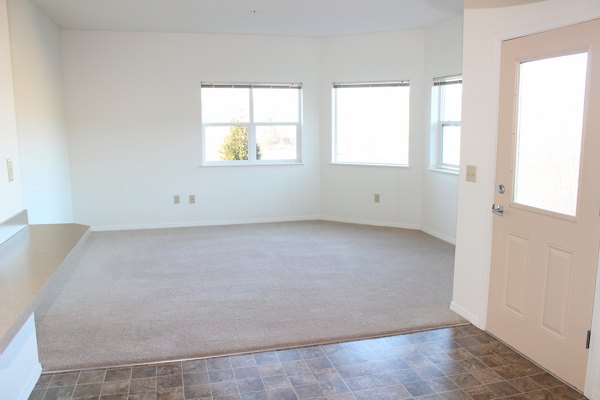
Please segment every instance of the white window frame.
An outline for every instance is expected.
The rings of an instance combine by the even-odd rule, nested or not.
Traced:
[[[441,117],[444,106],[444,97],[443,92],[444,86],[454,84],[462,84],[462,75],[455,75],[433,78],[432,97],[432,108],[431,112],[432,128],[431,163],[431,169],[446,172],[457,174],[459,173],[460,165],[449,164],[443,163],[443,128],[446,126],[462,126],[462,121],[442,120]]]
[[[331,164],[340,165],[378,166],[383,167],[395,167],[406,168],[410,167],[410,98],[409,101],[409,121],[407,121],[409,128],[409,139],[407,143],[407,153],[408,155],[406,164],[384,163],[370,163],[357,161],[355,162],[346,162],[337,160],[337,141],[338,131],[336,109],[337,111],[337,102],[336,89],[341,88],[379,87],[391,86],[406,87],[410,88],[410,84],[409,80],[397,80],[393,81],[382,81],[360,82],[332,82],[332,136],[331,159]]]
[[[202,95],[200,96],[201,108],[200,106],[201,128],[201,166],[237,166],[260,165],[277,165],[302,164],[301,150],[302,148],[302,126],[303,116],[302,112],[303,96],[302,83],[223,83],[201,82],[201,90],[204,88],[245,88],[249,89],[249,122],[215,122],[205,123],[202,118]],[[253,90],[256,88],[270,88],[293,89],[299,90],[298,103],[298,122],[261,122],[255,123],[254,118],[254,113]],[[248,126],[248,160],[230,160],[208,161],[206,155],[206,146],[205,142],[206,134],[206,128],[216,126]],[[256,157],[256,151],[251,151],[251,149],[256,149],[256,126],[296,126],[296,158],[292,159],[270,160],[258,160]]]

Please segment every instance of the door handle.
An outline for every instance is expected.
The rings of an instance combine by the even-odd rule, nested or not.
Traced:
[[[504,211],[502,205],[496,205],[495,203],[493,204],[492,205],[492,211],[495,215],[499,216],[503,216]]]

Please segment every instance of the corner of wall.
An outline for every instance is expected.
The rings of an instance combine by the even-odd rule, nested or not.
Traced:
[[[29,0],[9,0],[8,12],[13,62],[13,73],[15,93],[16,122],[18,135],[23,197],[23,208],[28,208],[31,223],[57,223],[72,222],[73,216],[71,193],[68,140],[64,115],[64,102],[62,72],[61,34],[59,29],[50,18]]]
[[[420,217],[423,230],[452,243],[456,242],[456,228],[458,193],[458,176],[431,170],[432,145],[435,133],[431,131],[432,118],[431,111],[431,90],[427,90],[425,97],[425,107],[424,128],[422,137],[425,158],[422,179],[421,210]],[[427,82],[427,89],[431,88],[431,83],[434,78],[462,73],[462,44],[463,38],[462,23],[464,19],[460,16],[425,29],[425,78]]]
[[[468,321],[475,326],[480,329],[485,330],[485,324],[483,324],[481,320],[476,313],[471,311],[454,301],[452,301],[450,305],[450,309]]]
[[[2,66],[0,70],[0,199],[0,222],[11,217],[24,208],[23,205],[18,136],[16,126],[14,91],[14,74],[12,62],[12,53],[10,45],[10,32],[8,26],[8,9],[7,0],[0,0],[0,62]],[[9,180],[9,162],[12,169],[13,180]]]

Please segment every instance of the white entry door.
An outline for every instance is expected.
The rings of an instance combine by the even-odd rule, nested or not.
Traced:
[[[587,333],[591,326],[600,238],[600,20],[585,23],[503,42],[502,47],[496,181],[490,290],[487,328],[492,333],[575,387],[583,391],[588,353],[586,346]]]

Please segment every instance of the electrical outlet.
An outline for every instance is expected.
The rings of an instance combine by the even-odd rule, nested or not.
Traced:
[[[189,204],[194,204],[196,203],[196,199],[195,195],[191,194],[190,196],[189,194]]]
[[[378,193],[374,193],[373,198],[374,203],[380,203],[380,194]]]
[[[174,195],[173,200],[175,205],[176,204],[180,204],[180,196],[178,195]]]
[[[476,182],[477,178],[477,167],[473,165],[467,165],[466,170],[466,181],[469,182]]]

